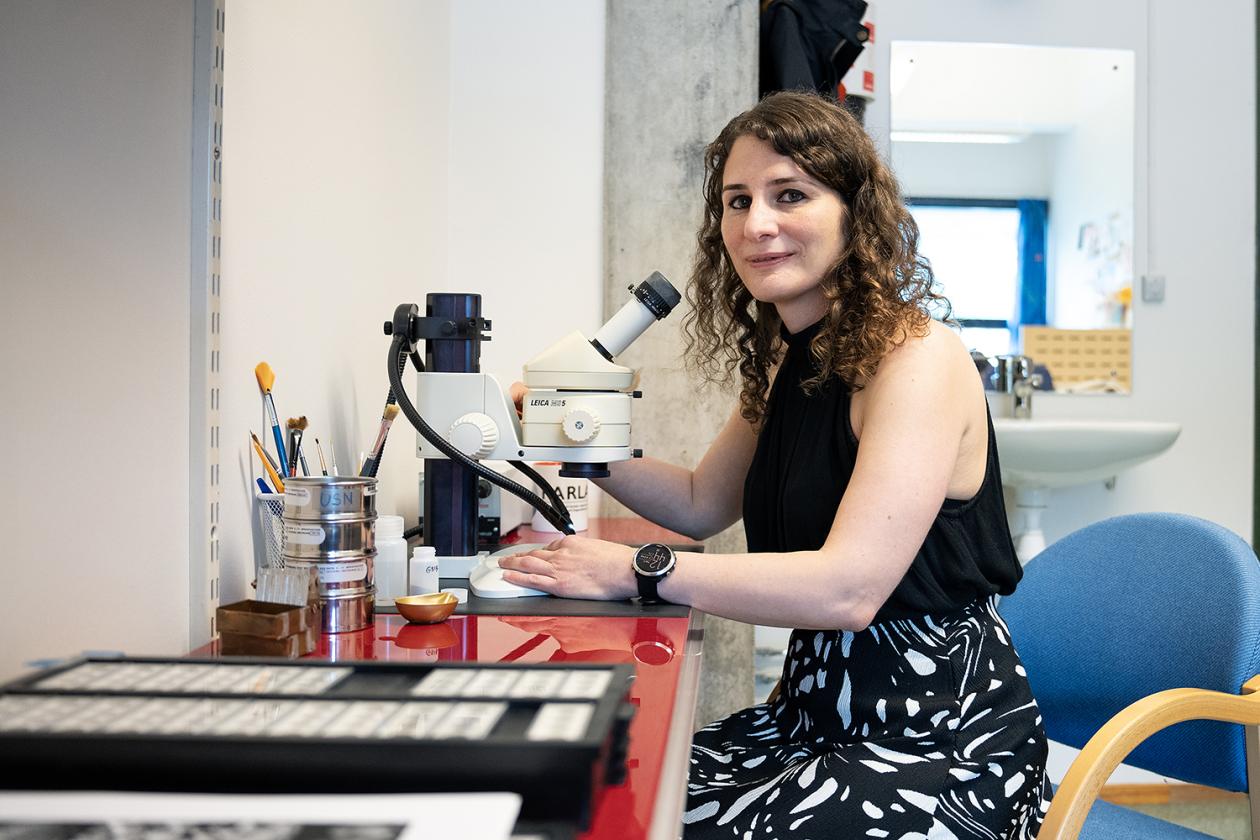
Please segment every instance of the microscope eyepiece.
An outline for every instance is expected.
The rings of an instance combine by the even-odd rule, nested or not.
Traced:
[[[653,272],[648,278],[643,281],[633,291],[634,296],[659,320],[665,318],[681,300],[681,295],[673,285],[659,272]]]
[[[653,322],[665,318],[681,300],[681,295],[660,272],[654,272],[636,287],[631,287],[633,298],[625,304],[600,329],[591,341],[592,345],[610,361],[641,335]]]

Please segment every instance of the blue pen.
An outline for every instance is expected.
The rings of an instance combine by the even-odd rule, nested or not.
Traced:
[[[271,494],[275,492],[269,486],[263,478],[257,476],[256,481],[259,491],[265,494]]]

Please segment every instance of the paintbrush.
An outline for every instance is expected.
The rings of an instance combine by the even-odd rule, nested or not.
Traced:
[[[268,473],[275,488],[277,493],[281,493],[285,492],[285,488],[284,483],[277,471],[272,467],[260,442],[254,433],[251,430],[250,435],[252,443],[262,463],[263,467]]]
[[[359,477],[374,477],[377,471],[390,427],[399,410],[398,405],[386,405],[382,418],[378,436],[359,473]]]
[[[305,451],[301,446],[299,440],[298,453],[298,457],[303,476],[310,476],[311,474],[305,456]],[[305,415],[300,418],[302,432],[306,430],[308,424]]]
[[[298,463],[302,460],[304,472],[309,475],[304,460],[300,455],[302,436],[309,423],[304,415],[298,418],[289,418],[287,424],[289,439],[288,445],[289,451],[287,470],[290,477],[296,477]]]
[[[277,456],[280,464],[287,464],[287,458],[282,434],[271,390],[276,376],[266,361],[259,363],[255,369],[256,376],[270,421],[277,450]]]
[[[314,439],[321,466],[321,471],[323,476],[328,476],[329,474],[328,468],[319,439],[317,437]]]

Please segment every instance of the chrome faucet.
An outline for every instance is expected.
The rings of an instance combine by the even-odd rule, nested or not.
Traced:
[[[1033,390],[1043,382],[1041,375],[1033,372],[1033,362],[1030,357],[1022,355],[1003,355],[996,357],[996,365],[993,377],[996,392],[1011,394],[1011,416],[1018,419],[1031,419]]]

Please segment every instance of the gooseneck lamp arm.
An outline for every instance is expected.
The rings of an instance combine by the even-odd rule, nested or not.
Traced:
[[[454,447],[432,429],[415,408],[408,396],[402,381],[399,359],[409,355],[419,371],[423,372],[424,367],[415,351],[413,335],[419,315],[417,306],[404,304],[397,308],[393,322],[387,323],[386,333],[392,335],[387,366],[391,390],[403,414],[418,432],[435,448],[448,458],[459,463],[479,476],[520,498],[536,508],[550,524],[564,534],[575,534],[570,513],[559,496],[537,472],[522,462],[510,463],[543,489],[548,498],[544,499],[524,486],[481,464]]]

